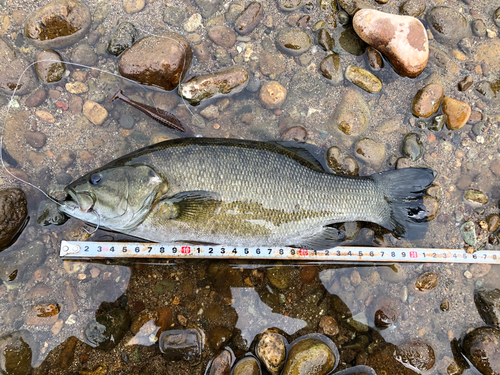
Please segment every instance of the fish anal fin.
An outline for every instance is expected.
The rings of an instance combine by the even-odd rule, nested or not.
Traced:
[[[338,246],[341,242],[345,240],[345,232],[341,230],[335,228],[329,227],[324,227],[321,231],[312,236],[303,238],[300,243],[292,245],[291,247],[298,247],[310,250],[322,250],[332,248]]]

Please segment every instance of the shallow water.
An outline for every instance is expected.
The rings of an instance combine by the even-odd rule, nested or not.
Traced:
[[[125,262],[63,262],[58,255],[60,240],[107,240],[124,238],[101,230],[90,236],[82,223],[72,219],[62,226],[41,227],[37,222],[37,209],[43,195],[0,172],[0,188],[20,186],[28,196],[30,223],[14,245],[0,253],[0,337],[20,330],[29,332],[35,374],[69,374],[106,364],[108,374],[201,374],[217,351],[207,343],[199,362],[167,362],[155,345],[139,332],[134,336],[128,329],[116,348],[108,352],[91,348],[84,329],[98,314],[117,308],[127,311],[135,322],[143,312],[168,307],[171,327],[199,327],[209,339],[215,327],[227,327],[233,335],[228,344],[239,357],[247,351],[255,336],[268,328],[277,327],[288,335],[290,340],[317,331],[321,316],[332,316],[340,323],[341,333],[331,339],[340,347],[340,369],[354,364],[360,352],[371,352],[386,341],[396,345],[417,337],[434,347],[436,363],[428,374],[444,373],[453,357],[451,346],[453,339],[461,339],[469,329],[484,325],[474,305],[473,291],[479,287],[500,288],[500,266],[440,264],[401,264],[400,268],[373,264],[312,264],[215,261]],[[287,99],[280,112],[266,109],[256,95],[247,91],[229,98],[229,105],[213,120],[204,119],[204,128],[193,118],[175,92],[162,95],[106,73],[68,67],[71,74],[59,83],[45,86],[52,96],[37,108],[24,107],[25,97],[16,96],[5,123],[5,147],[31,182],[55,196],[65,186],[55,181],[55,175],[65,171],[75,178],[137,148],[179,135],[121,102],[107,101],[118,88],[127,89],[129,95],[152,105],[173,102],[172,111],[202,136],[265,140],[280,139],[279,124],[289,115],[289,126],[298,125],[307,128],[307,141],[325,149],[335,145],[354,158],[354,143],[364,136],[385,144],[387,154],[381,170],[393,169],[396,158],[401,156],[402,137],[409,132],[419,133],[426,150],[423,158],[412,165],[426,165],[438,172],[435,182],[442,190],[438,219],[430,222],[424,239],[416,243],[396,239],[389,234],[367,229],[362,232],[368,244],[407,247],[464,248],[459,226],[469,219],[477,223],[489,214],[498,213],[499,185],[489,166],[498,159],[500,106],[479,97],[472,88],[462,93],[455,88],[464,75],[471,75],[475,82],[498,79],[500,67],[492,66],[490,75],[478,73],[479,59],[474,55],[463,61],[454,57],[444,66],[432,59],[421,75],[414,80],[397,76],[388,65],[378,74],[384,85],[381,94],[362,93],[371,111],[370,127],[361,137],[353,138],[328,133],[326,124],[351,83],[335,87],[325,82],[316,69],[326,54],[315,42],[304,59],[290,57],[274,51],[275,31],[289,22],[291,14],[305,14],[304,7],[292,13],[279,12],[274,2],[267,2],[263,21],[248,37],[240,38],[230,50],[210,45],[211,60],[202,62],[194,58],[188,76],[216,71],[237,63],[260,77],[261,83],[274,79],[288,89]],[[480,138],[471,136],[471,124],[458,131],[432,132],[418,128],[410,108],[415,93],[432,79],[441,81],[445,94],[463,101],[486,116],[487,131]],[[59,52],[68,62],[75,47],[92,39],[95,50],[101,52],[117,22],[127,20],[141,30],[141,36],[172,31],[188,36],[182,27],[168,26],[162,19],[165,1],[150,0],[142,11],[127,15],[118,1],[101,24],[93,25],[87,38]],[[59,109],[55,103],[70,100],[64,84],[74,81],[74,71],[88,72],[89,93],[79,96],[101,102],[111,114],[102,126],[94,126],[82,115]],[[24,18],[41,5],[31,1],[5,0],[1,4],[2,36],[11,42],[31,61],[39,50],[17,35],[23,31],[12,15],[21,9]],[[487,28],[498,33],[491,16],[500,3],[493,1],[458,2],[460,1],[427,1],[427,9],[440,4],[459,9],[472,21],[471,8],[485,21]],[[339,43],[344,27],[333,25],[333,16],[315,3],[307,31],[319,19],[327,20],[344,68],[351,64],[366,67],[365,58],[347,53]],[[398,304],[401,313],[393,326],[383,331],[374,327],[373,314],[379,300]],[[285,65],[282,73],[264,77],[258,61],[264,49]],[[210,24],[227,24],[223,16],[232,2],[227,2],[195,31],[204,44]],[[481,210],[466,203],[462,197],[466,188],[480,189],[490,200]],[[438,275],[438,286],[426,294],[415,289],[415,279],[431,270]],[[37,129],[47,136],[46,145],[37,151],[26,143],[24,131]],[[56,304],[61,312],[54,318],[32,319],[37,305]],[[117,58],[103,52],[96,67],[117,74]],[[166,5],[182,7],[190,15],[200,11],[195,2],[172,0]],[[63,169],[57,157],[66,150],[76,153],[76,162]],[[123,111],[133,116],[135,124],[131,130],[120,127],[117,119]],[[40,120],[35,111],[44,110],[56,117],[53,125]],[[400,0],[383,5],[372,4],[387,12],[397,13]],[[360,176],[377,172],[359,161]],[[106,2],[87,1],[92,13]],[[241,121],[242,115],[252,112],[251,125]],[[454,56],[453,49],[431,41],[435,45]],[[1,96],[3,116],[6,112],[8,97]],[[439,309],[444,300],[449,301],[449,312]],[[477,374],[475,369],[465,369],[464,374]],[[203,107],[189,107],[197,115]],[[495,38],[477,38],[482,43]],[[354,324],[349,317],[364,324]]]

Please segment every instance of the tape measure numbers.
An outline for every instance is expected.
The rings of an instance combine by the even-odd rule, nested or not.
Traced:
[[[245,259],[282,260],[348,261],[365,262],[429,262],[452,263],[479,263],[500,264],[500,251],[486,250],[468,254],[464,250],[456,249],[406,248],[338,247],[322,250],[313,250],[285,247],[254,247],[202,246],[148,243],[139,243],[62,241],[61,246],[60,256],[66,259],[97,258],[186,258]]]

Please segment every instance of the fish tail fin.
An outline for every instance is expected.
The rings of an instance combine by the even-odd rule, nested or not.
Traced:
[[[427,223],[427,213],[423,201],[426,190],[434,180],[435,174],[431,169],[421,168],[408,168],[389,171],[373,175],[372,177],[383,189],[386,201],[389,203],[390,210],[380,225],[389,230],[398,236],[406,238],[419,238],[422,234],[422,223]]]

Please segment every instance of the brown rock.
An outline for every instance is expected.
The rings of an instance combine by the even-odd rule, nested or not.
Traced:
[[[318,270],[316,266],[302,266],[300,270],[300,275],[301,281],[303,284],[307,284],[313,281],[319,274]]]
[[[263,8],[261,2],[251,2],[245,9],[236,19],[234,25],[236,31],[241,35],[247,35],[252,32],[262,19],[263,17]]]
[[[40,105],[45,101],[47,97],[47,93],[44,89],[40,88],[31,93],[26,99],[25,104],[28,107],[36,107]]]
[[[305,142],[305,141],[307,137],[307,132],[305,128],[301,126],[297,126],[289,129],[282,135],[281,140],[282,141],[288,141]]]
[[[72,114],[77,115],[81,113],[83,108],[83,99],[80,97],[76,95],[71,95],[71,96],[68,103],[69,109],[70,110]]]
[[[262,103],[265,107],[269,109],[273,109],[280,108],[283,104],[287,96],[287,92],[286,88],[282,86],[279,82],[275,81],[267,82],[261,87],[259,94],[260,99]]]
[[[25,133],[25,137],[28,144],[33,147],[36,148],[41,148],[45,145],[46,141],[46,136],[44,133],[40,132],[32,132],[30,131]]]
[[[386,152],[384,144],[374,141],[368,138],[364,138],[357,142],[355,149],[355,156],[369,165],[376,170],[380,169],[384,160],[385,160]]]
[[[353,22],[354,29],[361,39],[387,56],[397,73],[403,76],[410,77],[415,77],[419,75],[426,66],[429,56],[429,45],[426,31],[422,23],[417,19],[413,17],[388,14],[372,9],[361,9],[354,15]]]
[[[87,100],[83,106],[83,113],[87,118],[91,122],[96,125],[102,125],[106,119],[108,115],[107,110],[99,104],[91,100]]]
[[[52,83],[60,81],[63,77],[66,70],[65,66],[59,53],[53,50],[43,50],[38,53],[35,58],[35,69],[38,76],[41,81],[45,83]]]
[[[173,313],[171,308],[167,306],[165,306],[154,310],[159,314],[158,318],[155,322],[156,326],[160,328],[156,334],[156,337],[159,337],[161,333],[165,331],[170,328],[170,327],[173,322]]]
[[[356,66],[351,65],[346,68],[345,74],[345,78],[357,86],[366,91],[370,93],[376,93],[381,91],[382,87],[382,81],[376,76],[367,70]]]
[[[232,334],[231,330],[228,329],[224,327],[223,327],[218,326],[211,330],[208,339],[208,341],[210,345],[214,350],[218,350],[222,348],[231,338]]]
[[[118,68],[121,75],[142,84],[162,88],[168,91],[175,89],[184,78],[190,66],[192,58],[192,51],[188,42],[181,35],[174,33],[167,33],[161,37],[159,36],[149,36],[140,40],[122,54],[118,64]]]
[[[279,57],[277,53],[271,53],[264,50],[260,54],[259,61],[260,69],[263,74],[268,76],[272,74],[277,75],[282,73],[285,71],[286,67],[285,63],[282,58]]]
[[[77,0],[53,0],[40,8],[29,16],[25,23],[24,30],[25,36],[38,47],[43,48],[60,48],[68,46],[83,38],[87,33],[91,24],[91,15],[87,6]]]
[[[473,81],[472,77],[468,75],[469,76],[464,77],[458,84],[459,91],[465,91],[470,88],[470,87],[473,83]]]
[[[427,85],[418,91],[414,98],[412,106],[412,111],[415,116],[420,117],[428,118],[438,110],[442,100],[444,96],[444,91],[443,87],[439,84],[432,83],[432,84]]]
[[[27,210],[27,201],[26,196],[23,191],[19,189],[10,188],[0,191],[0,250],[2,250],[9,246],[18,236],[20,232],[24,228],[28,211]]]
[[[426,215],[427,221],[430,221],[435,219],[439,211],[439,206],[437,201],[436,198],[428,196],[424,196],[423,200],[424,206],[426,210]]]
[[[354,137],[360,135],[367,129],[370,119],[370,110],[363,96],[358,90],[352,89],[348,89],[344,95],[341,101],[336,108],[331,119],[328,124],[330,133],[334,133],[340,131],[345,134]]]
[[[145,7],[145,0],[123,0],[123,7],[126,13],[131,14],[139,12]]]
[[[63,347],[59,356],[59,366],[60,366],[62,370],[67,370],[73,361],[75,352],[76,346],[79,341],[76,337],[72,336],[71,335],[66,341]]]
[[[424,292],[428,292],[433,289],[438,285],[438,275],[434,272],[428,272],[423,274],[418,277],[415,283],[415,286],[419,291]]]
[[[67,150],[68,151],[64,151],[56,158],[57,162],[62,169],[65,169],[72,165],[76,158],[76,156],[74,152]]]
[[[37,82],[36,76],[32,67],[28,68],[28,63],[11,46],[7,41],[0,37],[0,91],[8,95],[15,93],[18,95],[24,95],[31,92],[34,88]]]
[[[27,315],[26,318],[26,325],[53,325],[58,319],[60,311],[60,305],[52,303],[47,304],[41,304],[35,305]]]
[[[211,40],[216,44],[222,47],[227,48],[231,48],[234,44],[236,40],[236,36],[233,30],[225,26],[219,25],[210,28],[208,35]]]
[[[368,64],[373,71],[377,71],[381,70],[384,66],[384,64],[382,56],[380,52],[374,48],[370,46],[366,48],[366,57]]]
[[[450,130],[457,130],[463,127],[467,122],[470,116],[471,112],[471,108],[468,104],[453,98],[448,97],[444,97],[443,102],[442,108],[442,112],[447,116],[446,121],[447,128]]]
[[[325,335],[334,336],[338,334],[340,330],[339,331],[339,326],[337,322],[333,317],[329,316],[323,316],[320,321],[319,324],[319,329],[320,333],[324,333]]]

